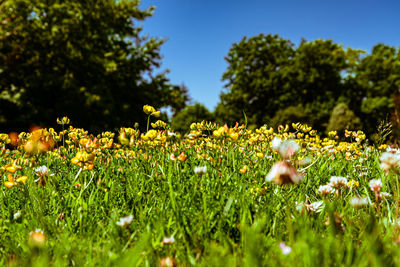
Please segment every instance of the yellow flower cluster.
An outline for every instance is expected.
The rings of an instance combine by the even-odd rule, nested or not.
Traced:
[[[0,169],[7,173],[5,185],[10,188],[27,180],[27,176],[17,176],[17,171],[21,169],[22,162],[18,164],[8,160],[16,155],[11,156],[10,147],[14,148],[24,160],[29,160],[30,164],[35,164],[36,154],[43,153],[50,157],[54,157],[66,164],[71,163],[78,166],[84,170],[92,170],[96,164],[108,164],[114,159],[120,159],[131,160],[135,158],[140,158],[148,161],[153,160],[155,151],[164,153],[164,157],[186,164],[187,157],[192,157],[200,161],[205,161],[216,166],[226,161],[229,151],[239,153],[244,160],[237,169],[239,175],[246,175],[257,166],[262,166],[263,162],[280,158],[279,152],[273,149],[273,142],[278,139],[282,141],[292,140],[298,145],[297,154],[286,158],[294,167],[307,158],[316,158],[324,154],[334,157],[341,157],[350,161],[368,158],[368,153],[364,143],[365,135],[362,131],[345,131],[346,141],[339,141],[339,137],[336,131],[329,132],[326,138],[319,136],[316,130],[305,124],[295,123],[288,125],[282,125],[275,129],[266,125],[250,131],[243,125],[236,124],[232,127],[204,121],[190,124],[190,134],[186,135],[175,134],[166,122],[159,120],[151,124],[152,128],[142,133],[136,128],[120,128],[114,143],[114,132],[104,132],[96,136],[89,134],[86,130],[70,126],[57,133],[54,129],[37,129],[29,133],[0,134],[0,155],[2,159],[7,159],[8,163]],[[145,105],[142,110],[148,115],[148,123],[151,116],[158,117],[161,113],[151,106]],[[59,124],[65,125],[69,123],[69,119],[65,117],[57,120]],[[358,187],[358,182],[354,181],[349,187]],[[383,145],[378,148],[383,150],[388,147]]]
[[[133,146],[135,143],[136,138],[138,137],[140,133],[138,130],[131,128],[120,128],[119,134],[118,138],[121,144],[124,145]]]
[[[151,116],[158,117],[160,116],[160,111],[158,111],[153,107],[149,105],[144,105],[143,110],[146,114]]]
[[[141,135],[141,140],[145,141],[146,144],[154,146],[155,145],[159,145],[165,143],[167,138],[164,131],[159,131],[152,129],[153,130],[149,130],[146,134]]]
[[[96,156],[95,153],[88,153],[85,151],[81,151],[83,152],[77,152],[77,154],[71,159],[71,163],[75,165],[77,165],[85,170],[92,170],[94,167],[94,161],[96,160]]]
[[[4,185],[9,189],[20,184],[25,184],[28,178],[27,176],[17,176],[16,173],[17,171],[22,169],[22,167],[17,165],[17,162],[15,161],[11,164],[7,164],[1,167],[0,169],[4,171],[7,175],[7,181],[4,182]]]

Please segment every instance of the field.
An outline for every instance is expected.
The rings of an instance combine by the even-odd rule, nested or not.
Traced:
[[[58,120],[59,129],[37,129],[27,133],[0,134],[0,174],[3,179],[0,197],[0,264],[14,266],[192,266],[398,266],[400,262],[400,229],[398,209],[399,184],[398,180],[399,154],[385,145],[370,147],[361,131],[348,131],[341,137],[332,131],[326,139],[306,125],[296,124],[273,129],[266,126],[250,131],[243,125],[228,127],[205,122],[192,124],[190,135],[182,136],[171,131],[166,124],[160,121],[148,125],[143,134],[134,128],[122,128],[116,133],[107,132],[94,136],[84,130],[71,127],[67,118]],[[159,114],[147,107],[146,111],[150,123]]]

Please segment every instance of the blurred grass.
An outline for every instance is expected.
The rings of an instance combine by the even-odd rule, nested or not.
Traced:
[[[43,154],[28,156],[19,147],[12,150],[3,148],[0,167],[15,161],[29,159],[16,174],[29,176],[26,184],[19,184],[9,189],[3,185],[0,196],[0,265],[20,266],[157,266],[162,258],[173,257],[179,265],[226,266],[399,266],[399,251],[398,246],[399,226],[394,217],[396,207],[393,197],[382,201],[379,215],[372,205],[357,209],[349,205],[349,199],[356,195],[368,197],[374,203],[374,196],[367,185],[370,179],[382,178],[384,191],[394,193],[396,175],[386,176],[379,167],[379,151],[374,149],[366,153],[366,145],[357,144],[360,155],[348,160],[344,152],[315,151],[308,148],[306,140],[298,140],[302,145],[301,157],[312,157],[314,164],[306,170],[305,178],[300,184],[282,187],[265,183],[265,176],[280,157],[270,149],[270,136],[252,145],[244,129],[239,139],[203,137],[191,141],[185,138],[167,141],[161,145],[151,145],[139,142],[132,146],[116,146],[109,149],[99,149],[93,170],[81,171],[79,166],[71,164],[71,160],[82,147],[71,144],[66,148],[58,147]],[[343,176],[360,182],[358,187],[344,190],[341,196],[331,195],[324,198],[315,193],[319,186],[328,183],[331,176]],[[34,167],[46,165],[52,172],[45,187],[38,187]],[[37,228],[43,230],[46,238],[45,246],[36,246],[29,243],[29,233]],[[323,200],[323,211],[313,214],[299,208],[298,203],[311,203]],[[122,228],[116,224],[120,218],[132,214],[134,219],[130,225]],[[185,161],[170,160],[170,154],[183,152],[187,157]],[[208,166],[205,175],[194,174],[195,166]],[[288,254],[283,254],[279,246],[282,241],[293,250]],[[163,238],[172,236],[176,240],[171,244],[162,244]],[[240,169],[246,164],[250,170],[241,174]],[[7,172],[3,170],[1,175],[7,180]],[[366,178],[358,175],[363,171],[367,172]],[[198,157],[201,153],[213,158]],[[129,150],[136,156],[127,156]],[[255,155],[262,150],[262,157]],[[208,141],[216,146],[207,146]]]

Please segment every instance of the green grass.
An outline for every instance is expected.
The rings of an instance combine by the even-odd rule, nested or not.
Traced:
[[[0,167],[11,163],[13,159],[29,159],[28,163],[16,172],[16,176],[27,175],[27,184],[19,184],[9,189],[2,185],[0,196],[0,265],[31,266],[137,266],[157,266],[162,258],[172,256],[180,266],[368,266],[399,266],[400,251],[396,242],[399,235],[399,226],[395,224],[396,205],[393,195],[396,195],[396,174],[386,176],[379,167],[379,151],[373,150],[367,158],[363,155],[347,161],[344,152],[318,154],[305,148],[299,153],[303,156],[310,156],[315,163],[306,170],[306,175],[301,183],[290,186],[279,186],[266,182],[265,178],[274,163],[280,160],[280,156],[269,148],[269,138],[256,144],[249,144],[244,134],[239,140],[219,139],[199,139],[193,142],[183,138],[157,147],[140,142],[131,147],[103,149],[98,152],[93,170],[79,171],[80,167],[70,163],[79,148],[71,146],[67,149],[56,148],[54,151],[28,157],[20,147],[8,156],[4,148],[0,160]],[[325,198],[316,194],[317,187],[328,183],[331,176],[345,176],[359,182],[358,188],[344,189],[341,196],[330,195]],[[371,179],[383,179],[383,191],[391,193],[392,197],[382,200],[379,213],[374,205],[374,195],[367,185]],[[53,176],[48,176],[46,186],[38,186],[34,168],[43,165],[48,166]],[[321,212],[312,214],[300,209],[297,204],[307,200],[311,202],[324,201]],[[349,203],[350,198],[357,195],[369,197],[371,204],[359,209],[352,207]],[[29,233],[36,229],[42,229],[47,241],[42,246],[29,241]],[[134,221],[127,227],[117,226],[119,218],[133,214]],[[183,162],[170,160],[170,153],[177,155],[184,151],[188,158]],[[201,176],[194,173],[195,166],[207,166],[207,173]],[[285,256],[278,245],[282,242],[291,247],[291,252]],[[162,244],[163,237],[174,236],[175,242],[169,245]],[[198,154],[208,154],[213,160],[199,159]],[[239,171],[246,164],[250,170],[244,174]],[[263,159],[255,156],[257,151],[264,152]],[[206,142],[218,144],[215,148],[207,147]],[[135,157],[127,156],[127,151],[135,151]],[[8,173],[0,171],[6,182]],[[359,177],[360,172],[368,172],[366,177]]]

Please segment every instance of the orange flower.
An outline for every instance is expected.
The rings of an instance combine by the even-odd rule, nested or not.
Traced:
[[[185,161],[187,157],[183,151],[178,157],[178,160],[182,162],[184,162]]]

